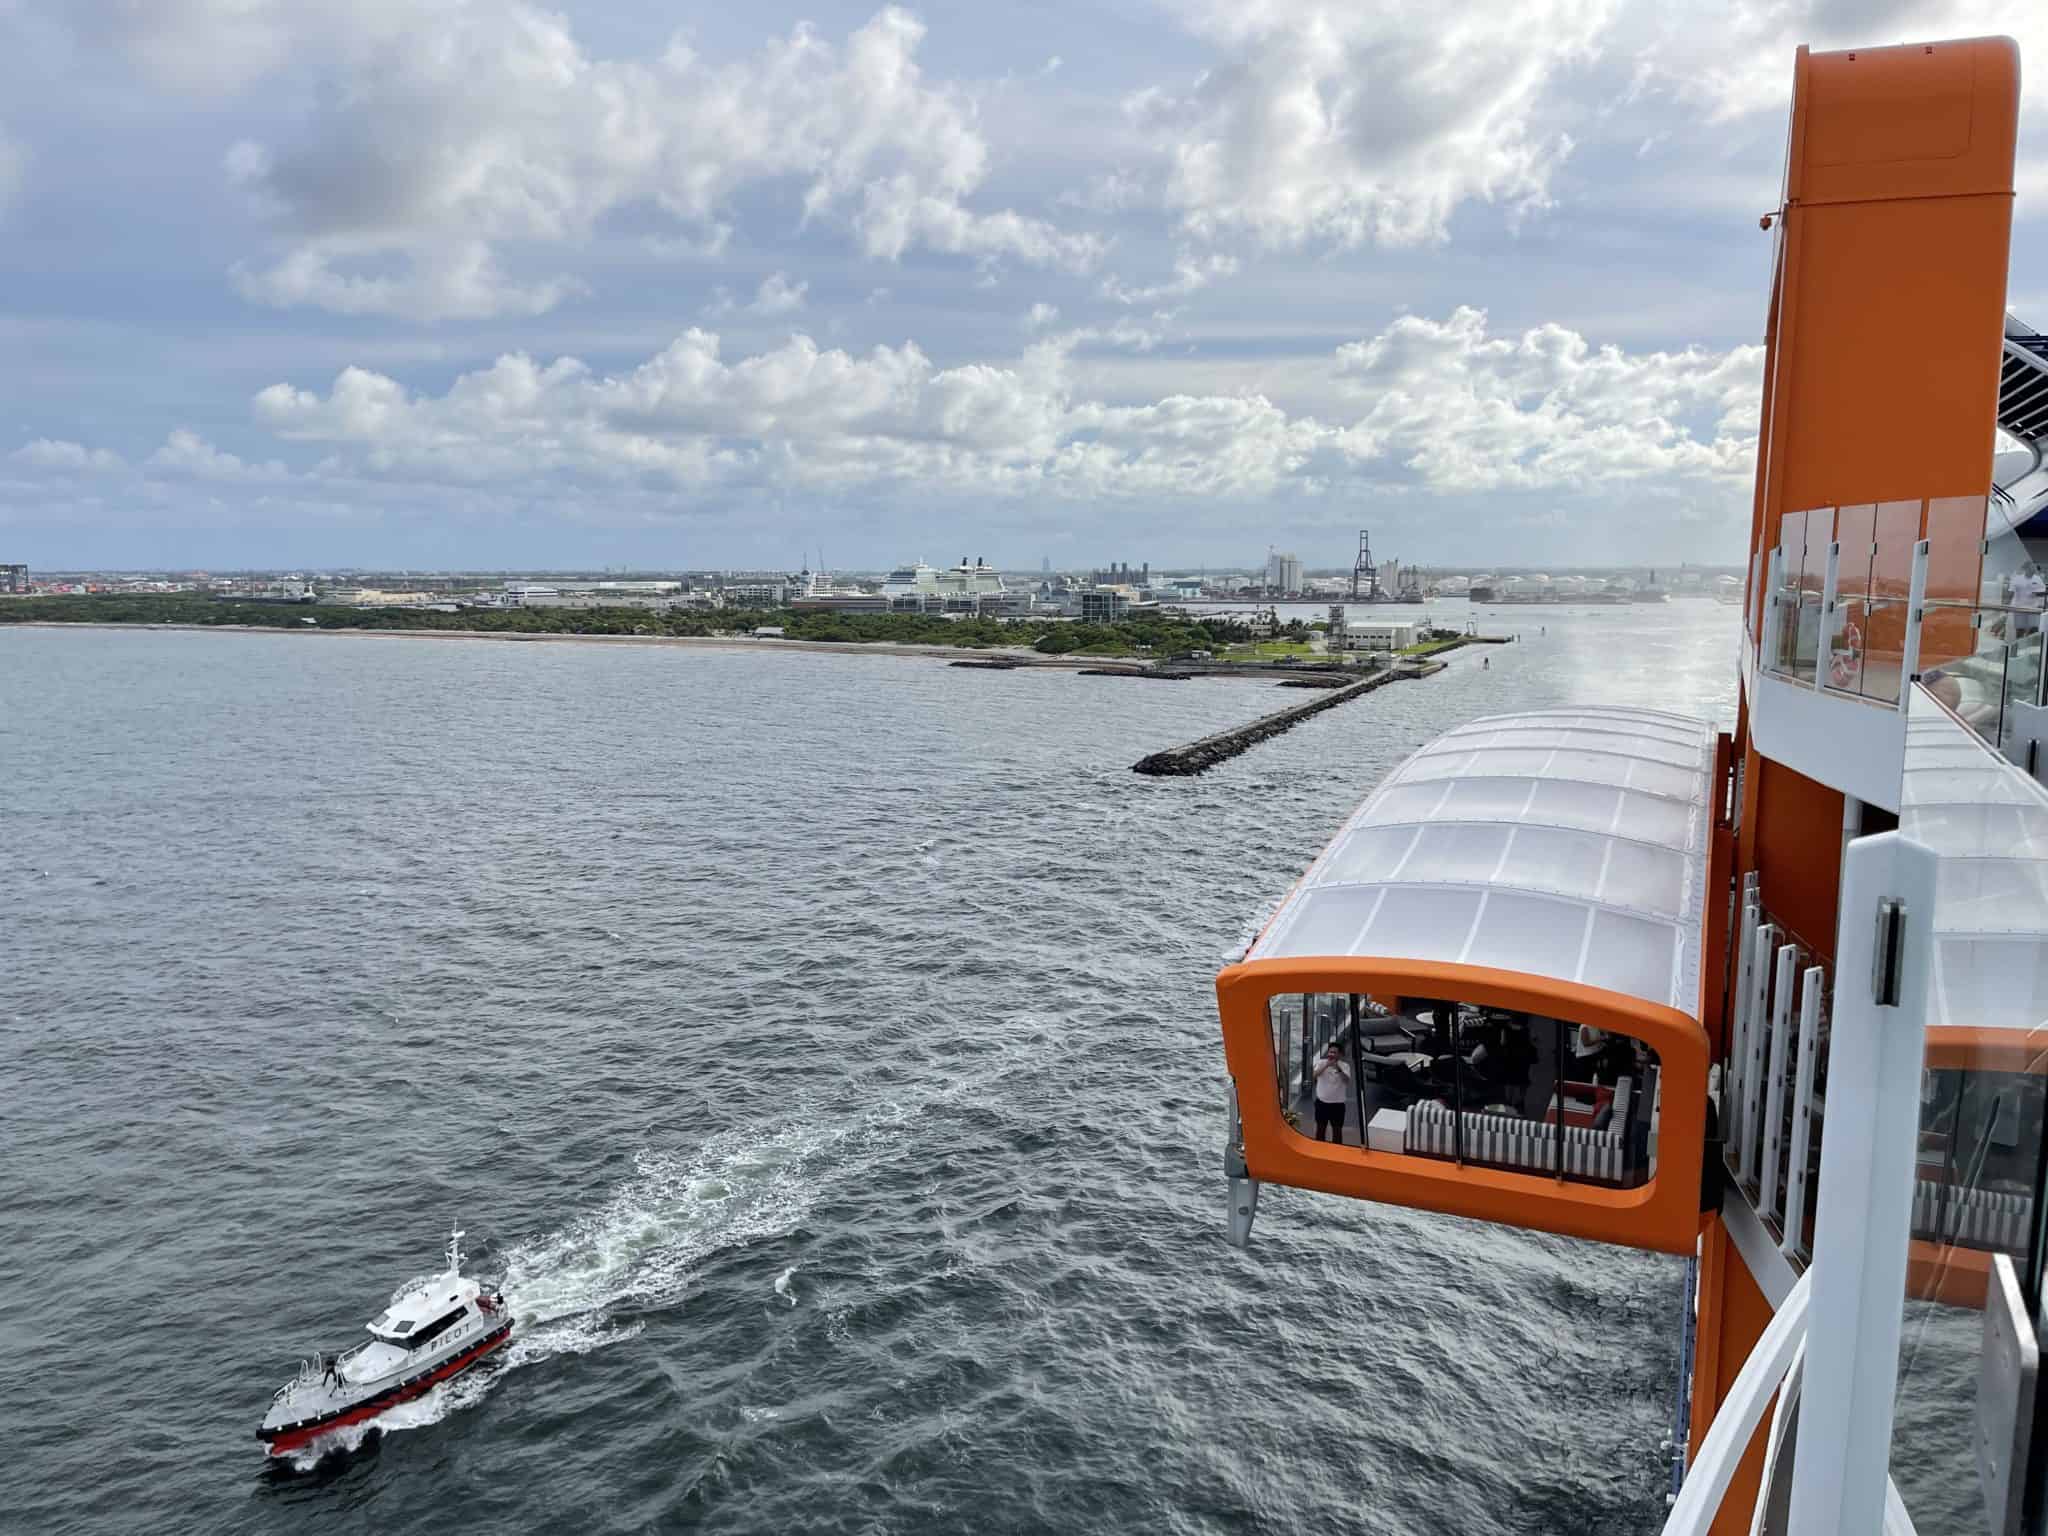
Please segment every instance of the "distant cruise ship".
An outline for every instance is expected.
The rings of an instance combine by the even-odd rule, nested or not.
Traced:
[[[918,561],[891,571],[883,586],[883,594],[892,599],[918,596],[948,598],[1002,594],[1005,589],[999,572],[978,557],[970,564],[964,555],[957,566],[941,571]]]

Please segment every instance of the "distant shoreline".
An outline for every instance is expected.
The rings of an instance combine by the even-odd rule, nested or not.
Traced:
[[[27,620],[0,625],[0,635],[11,629],[88,630],[135,633],[174,632],[305,637],[322,636],[392,639],[475,640],[509,643],[565,643],[623,646],[691,647],[730,651],[820,652],[856,655],[885,655],[911,659],[998,660],[1016,663],[1016,669],[1078,670],[1112,665],[1139,666],[1129,656],[1069,654],[1048,657],[1024,647],[980,648],[886,641],[860,642],[716,636],[605,635],[568,633],[437,629],[387,629],[269,625],[215,625],[162,622],[128,622]],[[1245,679],[1267,682],[1284,673],[1246,670]],[[1211,672],[1204,675],[1230,677],[1235,673]]]

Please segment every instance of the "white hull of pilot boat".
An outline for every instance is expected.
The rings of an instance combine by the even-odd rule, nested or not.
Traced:
[[[510,1338],[515,1319],[500,1297],[487,1291],[478,1280],[460,1275],[459,1231],[450,1237],[448,1269],[408,1288],[367,1328],[372,1338],[347,1351],[303,1363],[298,1375],[278,1390],[257,1435],[274,1455],[298,1449],[330,1431],[367,1421],[397,1405],[417,1398],[480,1361]]]

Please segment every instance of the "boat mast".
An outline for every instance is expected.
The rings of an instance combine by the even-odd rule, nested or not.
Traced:
[[[458,1227],[452,1227],[447,1251],[450,1275],[459,1277],[461,1266],[461,1256],[459,1248],[459,1240],[465,1233]]]

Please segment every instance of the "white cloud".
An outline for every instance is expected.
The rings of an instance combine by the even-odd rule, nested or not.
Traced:
[[[1174,394],[1138,403],[1082,398],[1069,359],[1080,340],[1140,341],[1085,329],[1035,343],[1013,361],[938,368],[914,343],[853,354],[797,335],[772,350],[728,362],[716,334],[694,328],[631,372],[602,377],[571,357],[544,364],[517,353],[457,379],[444,395],[417,395],[387,376],[351,367],[323,394],[278,383],[254,398],[255,419],[284,439],[331,445],[338,470],[457,483],[530,479],[543,473],[616,480],[652,475],[689,487],[766,483],[843,489],[884,484],[1068,497],[1317,495],[1336,484],[1448,494],[1504,490],[1587,492],[1591,487],[1701,485],[1736,499],[1753,463],[1759,349],[1629,353],[1552,325],[1496,338],[1479,311],[1462,307],[1442,320],[1407,317],[1328,356],[1320,370],[1321,411],[1296,410],[1263,394]]]
[[[150,469],[212,481],[242,481],[283,479],[287,473],[283,465],[275,460],[256,465],[215,447],[204,438],[186,428],[171,430],[164,443],[145,462]]]
[[[805,306],[808,283],[799,281],[793,284],[783,272],[778,271],[771,274],[761,282],[754,300],[747,307],[753,313],[767,317],[779,316],[800,310]]]
[[[1472,0],[1450,8],[1432,0],[1335,7],[1309,0],[1211,0],[1196,10],[1189,25],[1216,50],[1212,66],[1185,89],[1151,88],[1130,98],[1127,111],[1165,165],[1155,194],[1193,236],[1210,239],[1241,233],[1276,247],[1308,242],[1409,244],[1443,237],[1454,209],[1473,199],[1521,210],[1547,205],[1552,175],[1571,149],[1570,139],[1550,120],[1555,79],[1567,65],[1589,58],[1614,11],[1614,0]]]
[[[568,277],[507,274],[505,249],[585,242],[608,215],[627,208],[657,208],[675,223],[686,251],[722,246],[730,203],[743,189],[779,182],[801,188],[804,220],[842,220],[869,258],[893,261],[915,248],[1084,271],[1100,256],[1101,242],[1007,210],[977,212],[965,203],[986,179],[989,155],[968,94],[925,79],[917,58],[925,27],[906,11],[886,8],[836,46],[803,24],[740,61],[710,64],[679,39],[656,59],[596,59],[586,52],[563,17],[520,0],[451,0],[434,6],[370,0],[174,0],[160,6],[114,5],[113,16],[135,54],[162,79],[207,90],[294,65],[311,75],[304,137],[282,145],[237,143],[226,159],[229,179],[276,220],[284,253],[269,265],[238,268],[236,286],[254,301],[425,319],[543,312],[580,289]]]
[[[1343,434],[1343,450],[1354,457],[1403,465],[1434,489],[1454,492],[1562,488],[1590,483],[1686,477],[1742,481],[1753,471],[1763,349],[1744,345],[1719,354],[1700,351],[1628,353],[1611,346],[1595,348],[1577,333],[1554,324],[1533,328],[1514,338],[1489,335],[1484,312],[1461,306],[1443,321],[1403,316],[1369,341],[1347,344],[1336,353],[1341,379],[1369,408]]]
[[[1239,260],[1227,254],[1215,252],[1204,255],[1183,251],[1176,256],[1174,278],[1154,285],[1131,286],[1112,275],[1101,283],[1102,296],[1130,305],[1155,303],[1162,299],[1183,297],[1204,287],[1214,281],[1234,275],[1239,270]]]
[[[450,319],[473,319],[505,314],[537,316],[587,288],[580,281],[563,275],[524,283],[506,277],[487,242],[456,240],[412,245],[404,274],[350,275],[336,266],[354,254],[373,260],[385,251],[380,240],[350,238],[303,244],[267,270],[253,271],[238,263],[229,273],[237,291],[250,301],[280,308],[309,305],[342,314],[386,314],[427,322]]]
[[[298,7],[289,0],[77,0],[81,34],[117,38],[148,74],[160,82],[200,93],[236,89],[282,65],[307,20],[326,21],[324,17],[294,14]],[[394,25],[392,0],[364,0],[358,25]]]
[[[1042,300],[1034,303],[1024,316],[1023,325],[1028,330],[1039,330],[1051,325],[1057,320],[1059,313],[1058,307]]]
[[[2048,9],[2035,0],[1776,0],[1692,0],[1659,8],[1663,38],[1642,53],[1643,78],[1725,120],[1758,112],[1781,116],[1788,113],[1794,52],[1801,43],[1818,50],[1924,42],[1960,37],[2008,34],[2020,43],[2022,60],[2048,57]],[[2048,112],[2048,97],[2035,90],[2022,95],[2023,105],[2035,113]]]
[[[123,460],[117,455],[105,449],[89,449],[75,441],[44,438],[38,438],[13,451],[10,460],[32,468],[65,472],[102,472],[123,468]]]

